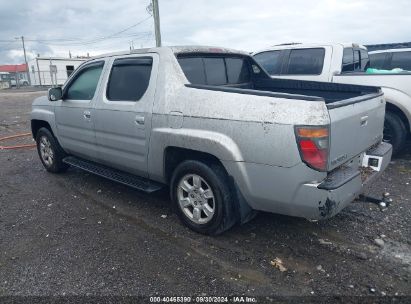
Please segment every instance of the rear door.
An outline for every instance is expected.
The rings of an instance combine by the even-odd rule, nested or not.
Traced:
[[[94,130],[94,109],[93,109],[97,94],[105,61],[103,60],[98,60],[83,65],[73,76],[68,82],[63,91],[63,99],[55,102],[55,117],[57,128],[58,138],[63,148],[70,153],[93,161],[96,157],[96,142]]]
[[[147,176],[147,167],[148,145],[150,137],[151,127],[152,110],[155,94],[158,64],[158,54],[153,54],[119,56],[111,59],[109,71],[106,76],[105,83],[95,108],[95,124],[96,140],[98,148],[98,160],[112,167],[142,176]]]

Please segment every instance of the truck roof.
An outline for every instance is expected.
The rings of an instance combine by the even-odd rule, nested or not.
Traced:
[[[254,54],[255,54],[267,51],[286,49],[307,48],[315,48],[327,46],[338,47],[346,48],[353,47],[358,47],[364,49],[366,49],[366,47],[362,45],[355,43],[344,43],[327,42],[323,43],[288,43],[276,45],[263,49],[253,53]]]
[[[165,47],[160,47],[146,48],[136,49],[128,51],[108,53],[94,56],[89,59],[95,59],[108,57],[121,55],[142,54],[147,53],[160,52],[166,50],[171,50],[174,54],[191,53],[213,53],[232,54],[236,54],[249,55],[249,53],[233,49],[221,47],[211,46],[163,46]]]
[[[369,52],[369,54],[385,53],[388,52],[410,52],[411,50],[411,48],[398,48],[394,49],[390,49],[378,50]]]

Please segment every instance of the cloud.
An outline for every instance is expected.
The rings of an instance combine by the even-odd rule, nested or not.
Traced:
[[[162,36],[164,45],[198,44],[223,46],[253,51],[275,44],[287,42],[356,42],[366,44],[410,41],[409,30],[411,26],[411,1],[406,0],[389,1],[385,0],[290,0],[286,2],[277,0],[255,0],[251,1],[233,0],[197,0],[193,1],[179,0],[159,0]],[[81,0],[62,1],[48,0],[36,1],[0,1],[0,40],[11,40],[23,34],[26,38],[29,58],[38,54],[49,56],[68,56],[69,50],[73,55],[98,54],[112,51],[128,49],[132,40],[136,47],[154,46],[153,25],[152,20],[147,20],[140,25],[123,33],[117,38],[95,40],[117,32],[148,17],[146,10],[149,0],[121,0],[115,1]],[[20,42],[0,42],[0,63],[23,62]],[[86,44],[92,40],[96,42]]]

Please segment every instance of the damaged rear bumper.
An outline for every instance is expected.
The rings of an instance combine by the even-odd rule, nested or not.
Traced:
[[[392,150],[391,144],[381,143],[377,148],[367,151],[367,155],[373,155],[380,157],[379,170],[367,175],[361,174],[360,168],[361,157],[357,157],[352,163],[352,167],[341,167],[328,174],[314,170],[301,163],[293,167],[278,167],[251,163],[223,161],[223,165],[234,179],[245,201],[251,209],[262,211],[300,217],[316,220],[332,217],[345,207],[364,191],[364,187],[380,176],[390,162]],[[307,180],[316,181],[322,182],[307,182]]]
[[[365,155],[368,163],[363,163],[363,166],[351,167],[343,167],[330,173],[324,181],[317,185],[304,185],[311,189],[313,187],[319,192],[319,198],[316,213],[309,217],[311,219],[325,219],[334,216],[361,194],[363,193],[365,188],[382,174],[390,162],[392,153],[392,145],[383,142],[377,146],[367,151]]]

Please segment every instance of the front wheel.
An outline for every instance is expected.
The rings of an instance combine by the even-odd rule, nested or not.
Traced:
[[[57,173],[66,171],[69,166],[67,164],[63,163],[63,159],[66,155],[53,135],[47,128],[40,128],[36,135],[37,150],[41,161],[46,170],[53,173]]]
[[[396,114],[392,112],[386,112],[385,116],[384,129],[384,141],[390,143],[393,147],[393,155],[397,155],[403,148],[405,144],[407,135],[407,131],[405,126],[403,122],[400,117]]]
[[[208,163],[192,160],[187,160],[178,165],[174,172],[171,181],[170,190],[174,209],[182,222],[191,229],[202,234],[214,235],[219,234],[232,227],[235,223],[235,217],[232,208],[232,195],[230,189],[227,175],[221,165],[214,163]]]

